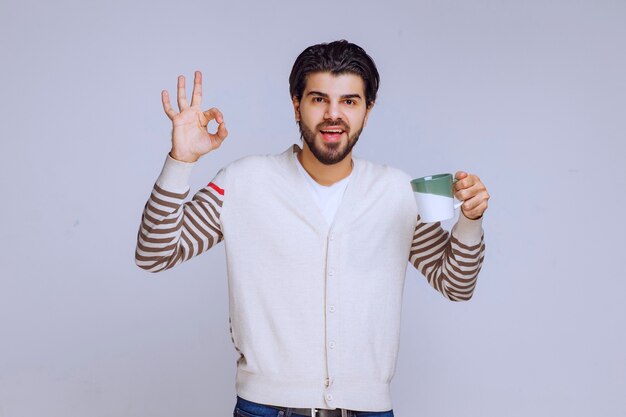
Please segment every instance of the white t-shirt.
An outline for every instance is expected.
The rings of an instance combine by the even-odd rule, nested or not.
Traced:
[[[321,185],[314,180],[303,167],[298,158],[296,151],[292,154],[297,163],[298,168],[306,180],[309,185],[309,191],[318,205],[329,225],[332,225],[336,213],[340,205],[353,171],[345,178],[329,186],[325,186]]]

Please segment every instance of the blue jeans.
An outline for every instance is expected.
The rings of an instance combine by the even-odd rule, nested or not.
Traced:
[[[283,411],[261,404],[249,401],[237,396],[237,400],[233,416],[236,417],[301,417],[301,414],[293,414],[291,410]],[[348,411],[348,417],[394,417],[393,410],[388,410],[390,411],[378,412]]]

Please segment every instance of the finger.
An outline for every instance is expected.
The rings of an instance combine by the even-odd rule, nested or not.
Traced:
[[[462,180],[458,180],[455,184],[454,182],[454,187],[455,191],[459,191],[468,188],[470,185],[471,187],[470,181],[466,178]]]
[[[471,176],[467,173],[462,171],[458,171],[455,175],[454,189],[457,190],[464,189],[462,188],[467,188],[470,184],[470,180]]]
[[[470,174],[466,174],[466,176],[462,179],[457,181],[454,185],[455,190],[461,190],[472,187],[478,184],[482,184],[479,178],[475,175]]]
[[[471,186],[467,188],[460,189],[455,192],[455,196],[458,200],[463,201],[473,198],[481,193],[485,193],[486,195],[486,190],[482,184],[483,183],[479,183]]]
[[[485,201],[484,195],[480,194],[469,198],[465,199],[463,204],[462,205],[463,209],[467,211],[475,209],[477,207]]]
[[[461,206],[464,212],[471,212],[473,211],[482,204],[485,201],[478,198],[473,198],[471,199],[465,200],[465,202]]]
[[[213,139],[219,141],[220,143],[227,137],[228,133],[227,129],[226,128],[225,123],[222,123],[218,125],[218,129],[215,134],[211,135]]]
[[[177,97],[178,105],[179,109],[181,112],[189,107],[186,97],[185,86],[185,77],[181,75],[181,76],[178,77],[177,92]]]
[[[165,112],[170,119],[173,120],[174,116],[177,114],[171,105],[168,92],[164,89],[161,94],[162,102],[164,109]]]
[[[468,210],[464,208],[462,209],[463,215],[469,219],[477,219],[483,216],[484,212],[486,211],[488,206],[486,201],[483,201],[477,206],[469,210]]]
[[[200,71],[196,71],[194,77],[194,84],[192,96],[191,107],[201,107],[202,95],[202,76]]]
[[[207,120],[207,123],[215,119],[218,124],[220,124],[224,122],[223,115],[219,109],[215,108],[211,108],[203,113]]]
[[[468,174],[466,172],[462,171],[457,171],[455,175],[455,177],[457,180],[461,180],[468,176]]]

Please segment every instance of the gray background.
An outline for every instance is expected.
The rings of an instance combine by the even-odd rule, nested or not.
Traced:
[[[38,0],[0,3],[2,162],[0,166],[1,205],[0,320],[0,417],[51,416],[224,416],[232,414],[236,355],[228,333],[227,292],[223,245],[168,272],[152,275],[134,266],[133,253],[141,212],[169,148],[170,124],[160,105],[161,88],[174,92],[177,75],[200,69],[205,75],[204,107],[218,106],[224,113],[231,134],[222,148],[202,159],[193,172],[192,192],[205,185],[222,166],[246,154],[279,153],[298,140],[288,93],[287,75],[298,52],[312,44],[344,37],[364,47],[375,59],[382,77],[379,100],[355,152],[358,156],[398,167],[416,176],[462,169],[479,174],[493,195],[485,220],[487,258],[473,300],[458,305],[445,300],[412,268],[407,275],[400,354],[392,393],[397,416],[626,416],[626,320],[624,266],[618,262],[624,253],[626,101],[626,2],[598,1],[240,2],[99,2]]]

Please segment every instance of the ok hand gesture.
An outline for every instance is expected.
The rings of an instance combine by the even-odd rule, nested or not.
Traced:
[[[202,75],[200,71],[195,71],[194,84],[191,105],[187,102],[185,87],[185,76],[178,76],[177,95],[178,108],[180,112],[178,114],[171,106],[168,91],[162,90],[162,101],[165,112],[173,122],[171,158],[185,162],[195,162],[203,155],[219,147],[227,136],[227,132],[222,113],[216,107],[203,112],[201,108],[202,94]],[[218,124],[218,130],[214,133],[208,132],[207,125],[213,118]]]

